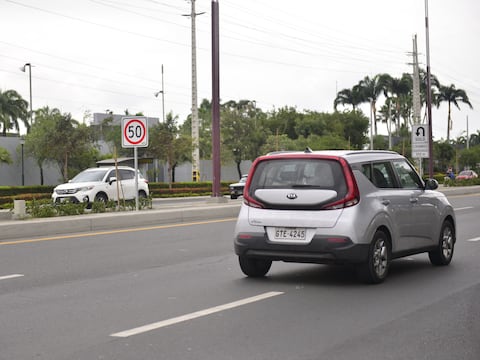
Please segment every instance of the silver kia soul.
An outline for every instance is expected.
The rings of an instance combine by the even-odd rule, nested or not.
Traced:
[[[280,152],[258,157],[252,165],[244,192],[244,199],[235,228],[234,247],[243,273],[251,277],[265,276],[274,261],[329,264],[354,264],[361,279],[370,283],[380,283],[386,278],[391,260],[409,255],[427,252],[432,265],[447,265],[451,262],[454,250],[456,225],[454,210],[444,194],[434,190],[439,186],[434,178],[424,182],[407,159],[397,153],[388,151],[308,151],[303,152]]]

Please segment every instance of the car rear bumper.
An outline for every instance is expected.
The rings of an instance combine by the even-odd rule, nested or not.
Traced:
[[[369,248],[369,244],[354,244],[350,239],[315,236],[309,244],[282,244],[272,243],[268,241],[266,234],[241,234],[234,239],[234,249],[236,254],[240,256],[254,257],[276,261],[330,264],[361,263],[367,261]]]

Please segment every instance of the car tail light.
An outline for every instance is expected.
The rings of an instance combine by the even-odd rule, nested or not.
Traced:
[[[244,192],[244,198],[243,200],[245,205],[256,208],[264,208],[264,205],[261,203],[255,200],[248,195],[249,194]]]
[[[344,208],[356,205],[360,199],[360,195],[358,187],[351,168],[346,160],[340,157],[339,161],[342,167],[345,177],[347,188],[347,192],[344,198],[334,202],[326,205],[321,208],[324,210],[332,210]]]

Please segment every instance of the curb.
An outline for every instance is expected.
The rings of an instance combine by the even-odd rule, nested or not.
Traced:
[[[168,208],[155,210],[142,210],[134,212],[119,212],[113,213],[91,214],[50,218],[22,220],[10,220],[0,222],[0,241],[30,237],[47,236],[63,234],[70,234],[91,231],[111,231],[134,227],[147,227],[158,226],[163,224],[182,223],[211,220],[209,219],[224,219],[238,217],[241,201],[232,203],[191,205],[187,207]]]

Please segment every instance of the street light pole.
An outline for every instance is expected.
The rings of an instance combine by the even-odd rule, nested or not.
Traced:
[[[165,94],[164,87],[164,78],[163,63],[161,67],[162,81],[162,86],[161,90],[155,93],[154,94],[155,98],[156,96],[157,98],[160,93],[162,96],[162,115],[163,123],[165,123],[165,114],[164,95]]]
[[[33,116],[32,97],[32,80],[31,67],[32,67],[31,63],[26,63],[19,69],[23,72],[27,71],[26,70],[27,65],[29,69],[29,87],[30,105],[30,117],[29,115],[30,120],[30,124],[31,126],[33,122],[32,118]]]
[[[429,35],[428,0],[425,0],[425,17],[426,39],[426,52],[427,80],[426,87],[427,95],[426,99],[427,105],[428,123],[429,135],[429,177],[433,179],[433,153],[432,122],[432,118],[431,101],[432,103],[431,94],[431,79],[430,60]]]
[[[21,149],[21,171],[22,169],[21,176],[22,186],[26,185],[25,184],[24,167],[24,144],[25,142],[23,138],[22,137],[20,141]]]

